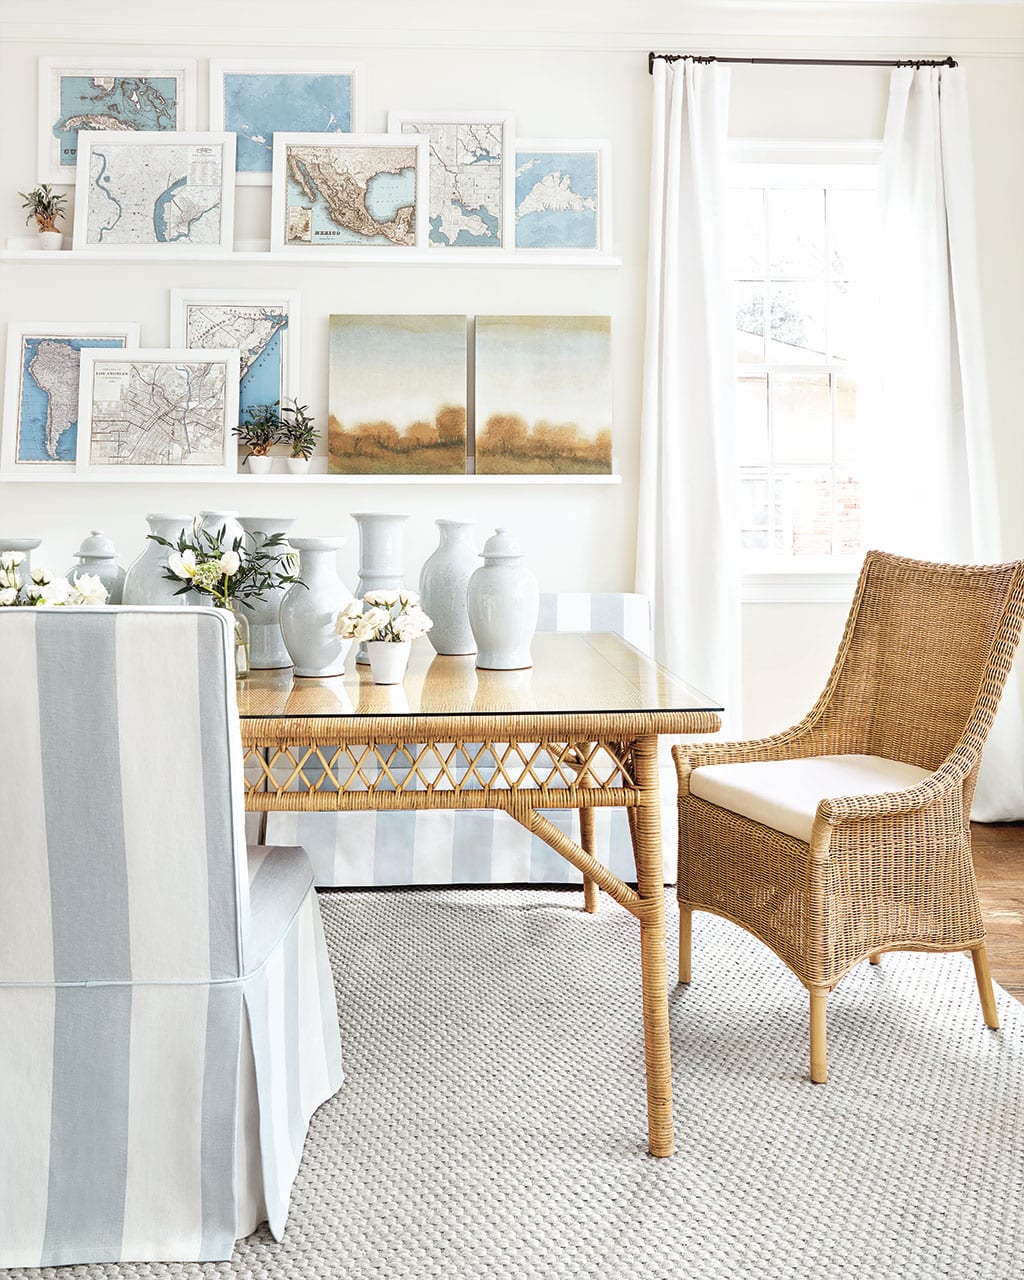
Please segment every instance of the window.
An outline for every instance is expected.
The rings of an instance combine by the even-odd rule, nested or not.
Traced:
[[[846,569],[858,558],[861,548],[857,431],[858,375],[855,307],[872,234],[877,168],[859,151],[853,163],[746,163],[733,165],[730,193],[729,227],[736,325],[738,447],[740,470],[740,538],[745,570]]]

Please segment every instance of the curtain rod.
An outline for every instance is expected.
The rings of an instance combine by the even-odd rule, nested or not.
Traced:
[[[940,59],[860,60],[798,58],[746,57],[649,52],[649,74],[653,74],[653,66],[656,58],[670,62],[689,59],[697,63],[728,63],[754,65],[823,66],[846,67],[912,67],[916,69],[923,67],[955,67],[959,64],[951,57]]]

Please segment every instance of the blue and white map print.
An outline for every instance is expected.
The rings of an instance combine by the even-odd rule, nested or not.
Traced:
[[[72,462],[76,460],[78,415],[80,351],[84,348],[125,348],[125,340],[121,338],[48,336],[26,336],[22,339],[19,378],[18,417],[15,458],[17,463],[37,463]]]
[[[517,151],[515,175],[516,247],[522,249],[586,250],[599,248],[598,197],[599,151],[563,151]]]
[[[240,352],[239,419],[243,420],[251,406],[272,404],[283,400],[285,357],[290,318],[286,306],[282,304],[190,302],[185,305],[185,345],[189,348],[236,349]]]
[[[297,72],[225,72],[223,80],[224,129],[237,133],[236,172],[271,174],[274,132],[312,132],[345,133],[352,130],[352,73]]]
[[[52,126],[52,132],[59,145],[59,165],[74,170],[77,157],[77,133],[82,130],[151,131],[172,131],[180,128],[179,81],[175,75],[109,75],[63,74],[58,76],[57,99],[58,115]]]

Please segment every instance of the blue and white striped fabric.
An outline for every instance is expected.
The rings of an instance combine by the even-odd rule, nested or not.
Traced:
[[[0,1267],[153,1260],[227,1260],[237,1239],[265,1219],[280,1237],[309,1116],[342,1082],[337,1016],[310,864],[298,849],[246,850],[230,617],[212,609],[0,609],[0,1035]]]
[[[301,844],[309,852],[318,885],[323,887],[448,884],[578,884],[580,874],[547,844],[500,811],[408,811],[351,813],[347,814],[276,812],[267,815],[266,838],[276,842]],[[646,596],[622,593],[561,593],[541,595],[538,629],[542,631],[615,632],[648,655],[652,644],[651,604]],[[635,881],[635,867],[626,813],[621,809],[595,810],[595,837],[598,857],[621,879]],[[666,749],[662,770],[662,820],[666,882],[675,878],[675,775]],[[578,814],[565,810],[545,810],[545,816],[572,838],[579,840]],[[253,833],[257,830],[256,815],[250,815]]]

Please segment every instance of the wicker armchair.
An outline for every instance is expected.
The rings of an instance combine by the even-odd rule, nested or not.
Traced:
[[[682,745],[673,750],[679,781],[679,981],[691,981],[691,913],[696,908],[728,918],[758,937],[790,967],[809,991],[811,1081],[826,1082],[826,996],[855,964],[889,950],[971,951],[986,1026],[998,1027],[972,861],[969,814],[984,743],[1020,636],[1024,606],[1024,562],[980,567],[934,564],[868,552],[831,676],[814,709],[797,726],[774,736],[746,743]]]

